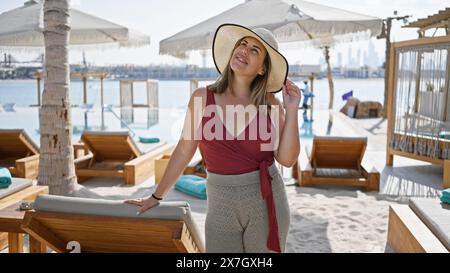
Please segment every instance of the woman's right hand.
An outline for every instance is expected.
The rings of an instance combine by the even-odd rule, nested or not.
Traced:
[[[137,213],[137,215],[138,215],[159,204],[159,201],[151,196],[150,196],[146,198],[141,198],[135,199],[125,200],[125,203],[140,206],[140,208]]]

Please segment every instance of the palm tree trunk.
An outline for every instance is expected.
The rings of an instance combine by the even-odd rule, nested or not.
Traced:
[[[41,134],[40,139],[40,158],[38,184],[49,186],[50,194],[63,195],[69,195],[73,190],[77,182],[74,165],[74,157],[72,143],[72,133],[71,114],[69,94],[70,73],[68,55],[68,45],[70,32],[69,17],[69,0],[44,0],[44,30],[45,52],[45,78],[44,89],[42,99],[42,105],[39,112],[39,118]]]
[[[334,95],[334,85],[332,76],[332,72],[331,68],[329,50],[329,46],[324,46],[324,52],[325,58],[327,65],[327,75],[329,86],[329,109],[333,109]]]

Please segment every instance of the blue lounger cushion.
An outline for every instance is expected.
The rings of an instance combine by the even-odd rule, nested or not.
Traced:
[[[445,203],[450,204],[450,198],[443,195],[440,197],[440,200]]]
[[[10,186],[12,182],[12,178],[11,174],[7,168],[0,168],[0,189],[6,188]]]
[[[204,200],[207,199],[206,188],[206,179],[202,177],[194,175],[181,175],[179,179],[177,181],[175,185],[175,188],[180,191],[193,196]]]
[[[450,199],[450,188],[446,189],[442,191],[442,196],[447,197],[445,198]]]
[[[142,143],[156,143],[160,142],[160,139],[156,137],[151,137],[139,136],[139,141]]]

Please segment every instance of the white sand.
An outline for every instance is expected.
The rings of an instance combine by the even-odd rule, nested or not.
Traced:
[[[322,189],[291,186],[287,190],[291,212],[291,223],[287,246],[287,252],[312,252],[316,253],[341,252],[392,252],[386,245],[388,217],[389,201],[381,200],[377,194],[366,193],[356,190]]]

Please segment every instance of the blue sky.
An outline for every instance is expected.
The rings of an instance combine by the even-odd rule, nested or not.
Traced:
[[[243,0],[128,0],[72,0],[72,6],[80,10],[131,28],[151,36],[151,45],[140,49],[130,49],[95,51],[86,51],[86,56],[89,62],[103,65],[124,63],[141,64],[156,64],[160,63],[181,64],[186,62],[172,57],[158,56],[159,41],[172,35],[182,30],[244,2]],[[439,10],[450,6],[450,0],[342,0],[338,1],[326,0],[315,0],[316,3],[340,8],[355,12],[383,18],[393,15],[393,10],[398,10],[399,15],[413,15],[413,19],[422,18],[435,13]],[[320,50],[302,47],[296,50],[288,49],[282,50],[290,63],[307,64],[318,64],[322,56]],[[349,45],[354,52],[361,48],[362,53],[368,46],[368,41],[342,44],[336,46],[333,50],[332,60],[336,60],[337,53],[341,52],[344,65],[346,63]],[[401,23],[397,21],[394,25],[392,39],[396,41],[416,38],[418,33],[413,29],[400,29]],[[0,5],[0,13],[22,5],[25,0],[1,0]],[[373,39],[376,50],[381,58],[384,53],[384,40]],[[70,57],[71,64],[81,62],[81,52],[71,52]],[[187,62],[194,64],[201,64],[200,54],[194,52]],[[18,58],[27,59],[32,59],[32,56],[22,55]],[[207,65],[212,65],[212,61],[209,57]]]

